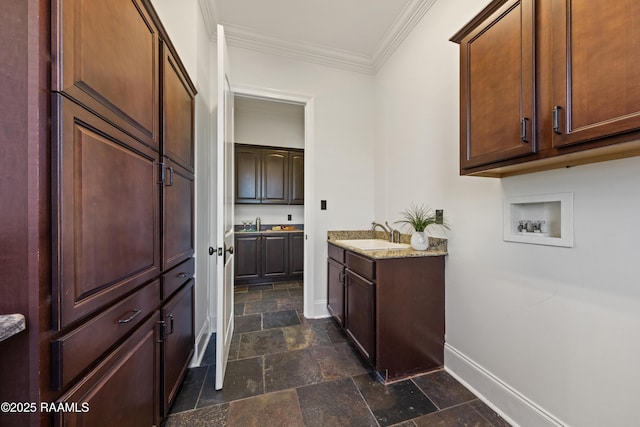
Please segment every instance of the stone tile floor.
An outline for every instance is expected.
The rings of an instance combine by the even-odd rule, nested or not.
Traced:
[[[247,287],[235,287],[235,330],[223,390],[217,392],[214,386],[215,364],[215,336],[211,338],[200,366],[189,369],[164,426],[224,426],[243,427],[284,426],[291,427],[396,426],[409,427],[432,426],[509,426],[506,422],[443,369],[387,385],[376,381],[371,370],[331,319],[309,320],[302,316],[302,282],[291,282]]]

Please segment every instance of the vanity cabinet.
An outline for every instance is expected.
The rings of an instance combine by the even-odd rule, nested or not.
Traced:
[[[302,150],[295,150],[273,147],[256,146],[240,144],[235,144],[235,180],[236,190],[235,203],[240,204],[275,204],[284,205],[304,203],[304,156]]]
[[[285,232],[281,233],[268,231],[257,233],[238,232],[235,236],[235,284],[254,284],[277,281],[296,280],[302,279],[304,267],[304,234],[300,232]]]
[[[612,4],[603,0],[569,0],[546,2],[531,0],[495,0],[450,40],[460,44],[460,174],[499,177],[639,155],[640,151],[640,94],[635,77],[640,69],[640,61],[629,47],[640,45],[640,34],[635,30],[640,24],[640,4],[629,2]]]
[[[328,270],[327,309],[358,350],[384,381],[394,380],[441,367],[444,361],[444,334],[445,330],[444,303],[444,256],[409,256],[394,258],[375,257],[375,251],[371,251],[371,256],[351,250],[330,242],[328,246]]]

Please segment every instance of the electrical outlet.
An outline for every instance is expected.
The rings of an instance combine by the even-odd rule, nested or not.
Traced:
[[[292,215],[290,214],[287,215],[287,220],[290,221],[292,220]]]
[[[443,224],[443,210],[436,210],[435,213],[436,216],[435,220],[436,224]]]

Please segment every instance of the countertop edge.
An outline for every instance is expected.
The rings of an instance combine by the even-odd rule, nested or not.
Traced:
[[[13,336],[26,329],[26,320],[24,315],[20,314],[7,314],[5,315],[0,315],[0,341],[3,341]]]
[[[387,250],[389,249],[377,250],[363,250],[356,247],[345,244],[335,240],[327,239],[327,242],[359,254],[366,257],[378,260],[383,259],[413,258],[426,257],[443,256],[448,255],[448,252],[444,250],[431,250],[419,251],[412,249],[395,249]]]

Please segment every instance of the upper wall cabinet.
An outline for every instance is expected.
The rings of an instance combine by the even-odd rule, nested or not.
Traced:
[[[554,147],[560,147],[640,129],[640,57],[637,53],[640,48],[640,1],[580,0],[553,1],[553,92],[556,115],[552,137]]]
[[[534,25],[533,0],[513,0],[504,4],[460,41],[461,47],[461,165],[463,169],[518,157],[532,153],[536,151],[535,136],[532,130],[534,123]]]
[[[640,86],[636,83],[640,71],[640,57],[634,53],[640,45],[640,2],[613,2],[602,0],[495,0],[450,40],[460,44],[460,110],[461,114],[460,161],[460,174],[500,177],[632,156],[640,154]]]
[[[159,39],[158,32],[149,14],[139,0],[86,1],[80,0],[57,0],[52,3],[54,20],[52,42],[53,61],[52,90],[63,93],[114,124],[118,127],[156,150],[160,148],[158,134],[159,126]]]
[[[163,65],[162,79],[163,89],[162,94],[163,154],[170,159],[184,167],[192,173],[194,170],[194,104],[195,90],[190,84],[180,66],[173,56],[170,50],[162,43]]]
[[[236,204],[279,204],[283,205],[304,203],[304,152],[300,150],[271,147],[235,144],[235,168]]]

